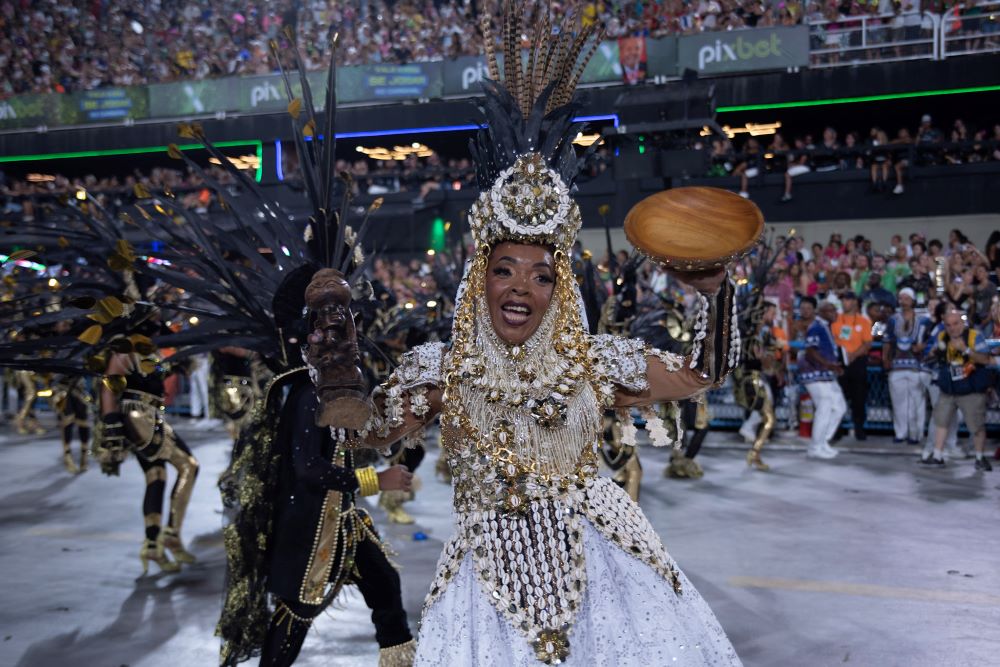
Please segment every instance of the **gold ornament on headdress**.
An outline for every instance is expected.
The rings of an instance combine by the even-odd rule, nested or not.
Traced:
[[[487,122],[472,146],[481,193],[470,212],[470,223],[477,246],[490,245],[505,241],[549,245],[566,252],[572,245],[582,223],[578,206],[569,195],[572,182],[584,160],[578,159],[572,141],[580,127],[572,121],[576,106],[572,102],[575,88],[602,35],[594,25],[581,26],[578,12],[569,12],[554,24],[545,10],[535,25],[530,53],[523,55],[521,45],[523,8],[513,2],[507,2],[502,19],[502,71],[489,18],[482,21],[490,80],[484,81],[485,101],[482,106]]]

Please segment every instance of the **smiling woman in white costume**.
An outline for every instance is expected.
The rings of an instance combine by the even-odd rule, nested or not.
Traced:
[[[670,436],[651,406],[696,395],[721,382],[737,361],[731,282],[723,268],[676,274],[702,292],[694,352],[686,358],[648,347],[640,341],[587,333],[568,255],[582,221],[569,189],[583,161],[575,155],[572,93],[597,35],[586,29],[574,34],[567,23],[556,27],[542,21],[535,29],[535,51],[524,61],[517,57],[520,41],[505,40],[504,85],[494,52],[488,52],[492,80],[484,83],[486,124],[473,146],[482,193],[469,214],[476,250],[460,286],[451,347],[436,342],[413,349],[376,395],[378,409],[365,431],[369,445],[384,445],[440,416],[443,451],[453,472],[457,533],[445,546],[424,609],[416,660],[417,665],[737,665],[741,663],[710,609],[675,564],[638,506],[612,480],[598,476],[597,456],[604,409],[641,409],[654,444],[667,444]],[[520,35],[516,9],[508,8],[505,32]]]

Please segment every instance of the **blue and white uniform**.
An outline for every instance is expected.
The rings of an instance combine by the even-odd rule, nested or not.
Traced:
[[[895,438],[897,442],[905,440],[912,444],[918,444],[923,437],[926,420],[926,392],[925,375],[922,371],[924,356],[915,349],[921,341],[921,327],[931,322],[925,318],[918,318],[915,313],[912,322],[907,322],[902,312],[894,314],[888,321],[886,331],[883,337],[884,344],[892,346],[892,362],[888,374],[888,382],[892,404],[892,412]]]
[[[829,458],[836,455],[836,451],[830,447],[829,442],[834,435],[847,409],[847,404],[834,372],[811,361],[805,351],[800,357],[799,370],[799,378],[809,393],[814,404],[814,416],[809,454],[816,457]],[[827,363],[836,363],[840,361],[840,354],[828,322],[821,317],[817,317],[807,330],[805,344],[806,350],[815,349]]]

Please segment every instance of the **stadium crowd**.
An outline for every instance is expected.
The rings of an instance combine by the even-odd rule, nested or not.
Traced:
[[[486,12],[499,17],[501,0],[455,1],[363,0],[335,3],[325,0],[279,0],[247,3],[230,0],[153,0],[141,3],[130,0],[106,0],[102,2],[42,0],[3,0],[0,4],[0,97],[30,93],[71,92],[109,86],[123,86],[234,75],[266,74],[276,70],[268,45],[270,39],[284,40],[284,28],[292,29],[308,70],[326,67],[331,33],[339,33],[339,64],[422,62],[483,53],[482,36],[477,17]],[[604,24],[608,38],[669,35],[800,23],[806,12],[802,0],[670,0],[623,3],[598,0],[565,0],[550,4],[553,15],[576,12],[582,24]],[[534,26],[536,5],[526,5],[525,25]]]
[[[945,132],[926,114],[913,130],[903,126],[890,135],[879,126],[873,126],[865,137],[855,130],[841,134],[831,126],[824,129],[817,144],[812,134],[797,135],[789,145],[780,131],[768,137],[749,136],[738,143],[724,137],[713,139],[709,145],[697,143],[710,153],[707,176],[729,179],[743,197],[750,197],[768,173],[784,175],[783,202],[792,201],[795,178],[810,172],[861,171],[869,174],[869,192],[903,195],[910,167],[943,166],[1000,161],[1000,122],[989,128],[974,128],[958,117]],[[166,189],[178,194],[183,206],[203,214],[211,210],[214,197],[196,173],[158,166],[146,174],[137,170],[125,177],[88,175],[74,178],[58,174],[26,179],[0,174],[0,214],[33,220],[39,204],[84,189],[104,203],[127,201],[137,182],[154,191]],[[355,158],[337,160],[338,173],[349,173],[355,194],[380,195],[403,192],[412,193],[415,204],[420,205],[434,190],[475,188],[475,175],[468,157],[447,157],[429,149],[424,157],[411,154],[400,160],[379,160],[360,155]],[[286,146],[282,153],[282,174],[293,181],[301,177],[294,146]],[[613,160],[608,149],[602,147],[584,180],[607,169]],[[209,165],[212,176],[228,184],[230,176],[217,166]]]
[[[863,234],[848,238],[834,232],[825,243],[794,235],[774,237],[768,251],[745,265],[741,278],[754,280],[753,263],[763,258],[769,264],[763,292],[773,306],[762,320],[786,367],[775,380],[776,396],[793,410],[806,392],[814,408],[811,451],[821,458],[829,458],[829,443],[838,441],[850,427],[856,440],[866,440],[872,404],[890,409],[894,443],[922,445],[921,462],[941,467],[949,456],[957,459],[974,456],[977,470],[991,470],[985,451],[987,406],[997,407],[1000,326],[1000,231],[993,231],[981,249],[956,228],[945,239],[929,238],[915,231],[907,239],[894,235],[888,248],[877,248]],[[641,271],[639,301],[652,296],[654,304],[664,299],[681,304],[692,301],[694,294],[658,268],[647,264]],[[969,429],[973,451],[967,451],[957,438],[959,413]],[[605,275],[609,292],[618,282],[613,275]],[[831,426],[825,441],[822,435],[824,421]]]
[[[741,196],[749,197],[752,184],[761,181],[766,173],[784,174],[785,186],[781,201],[792,201],[794,179],[806,173],[861,170],[869,172],[871,193],[891,192],[896,195],[904,194],[907,172],[911,166],[956,165],[1000,160],[1000,122],[989,128],[974,128],[958,117],[943,131],[929,114],[924,114],[915,129],[900,127],[891,135],[880,126],[872,126],[866,134],[853,130],[841,134],[831,126],[824,128],[818,142],[810,132],[796,137],[789,143],[780,131],[765,139],[747,135],[738,151],[730,139],[719,138],[712,140],[709,176],[736,177]]]
[[[784,410],[786,426],[793,427],[798,419],[801,397],[808,395],[814,407],[812,438],[832,424],[829,441],[810,444],[828,448],[809,451],[822,459],[831,456],[829,446],[850,431],[856,440],[865,440],[874,422],[881,426],[891,419],[894,443],[923,445],[922,461],[932,466],[974,455],[976,468],[987,471],[991,465],[984,455],[987,407],[998,407],[996,390],[1000,353],[1000,230],[992,232],[984,246],[977,246],[958,228],[939,238],[919,232],[893,236],[888,247],[879,247],[864,235],[831,234],[827,239],[805,238],[799,233],[771,237],[749,258],[737,266],[734,277],[744,290],[759,289],[769,304],[762,321],[779,359],[774,378],[775,405]],[[409,258],[394,256],[377,259],[370,275],[379,297],[418,318],[430,316],[435,322],[448,322],[454,305],[454,291],[467,251],[459,244]],[[698,295],[654,264],[642,264],[635,279],[637,314],[667,306],[683,321]],[[621,249],[612,256],[596,251],[592,260],[601,298],[614,299],[627,277],[628,253]],[[150,185],[156,180],[183,188],[178,174],[158,172],[147,177],[129,176],[127,183]],[[957,435],[960,421],[968,425],[973,452],[969,452]],[[579,266],[591,255],[577,247],[574,262]]]
[[[0,170],[0,215],[29,222],[43,216],[46,205],[58,208],[59,200],[64,197],[73,197],[82,192],[103,206],[115,211],[123,204],[132,202],[138,185],[151,192],[168,192],[173,194],[183,207],[202,214],[208,213],[213,204],[218,204],[217,197],[196,172],[156,166],[147,173],[137,169],[124,176],[113,175],[99,176],[91,174],[72,178],[61,174],[29,174],[26,179],[7,178]],[[213,178],[226,186],[234,182],[231,174],[217,165],[208,165],[205,171]]]

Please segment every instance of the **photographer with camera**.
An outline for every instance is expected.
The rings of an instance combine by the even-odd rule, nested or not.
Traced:
[[[989,368],[990,358],[985,338],[976,330],[968,326],[962,312],[952,309],[944,316],[944,328],[933,342],[934,346],[930,354],[932,361],[937,366],[938,384],[941,394],[934,408],[933,417],[935,428],[935,450],[927,462],[939,466],[945,466],[943,453],[949,423],[957,408],[961,410],[973,439],[975,454],[975,469],[981,471],[991,471],[992,466],[984,455],[985,437],[986,392],[992,380]]]

